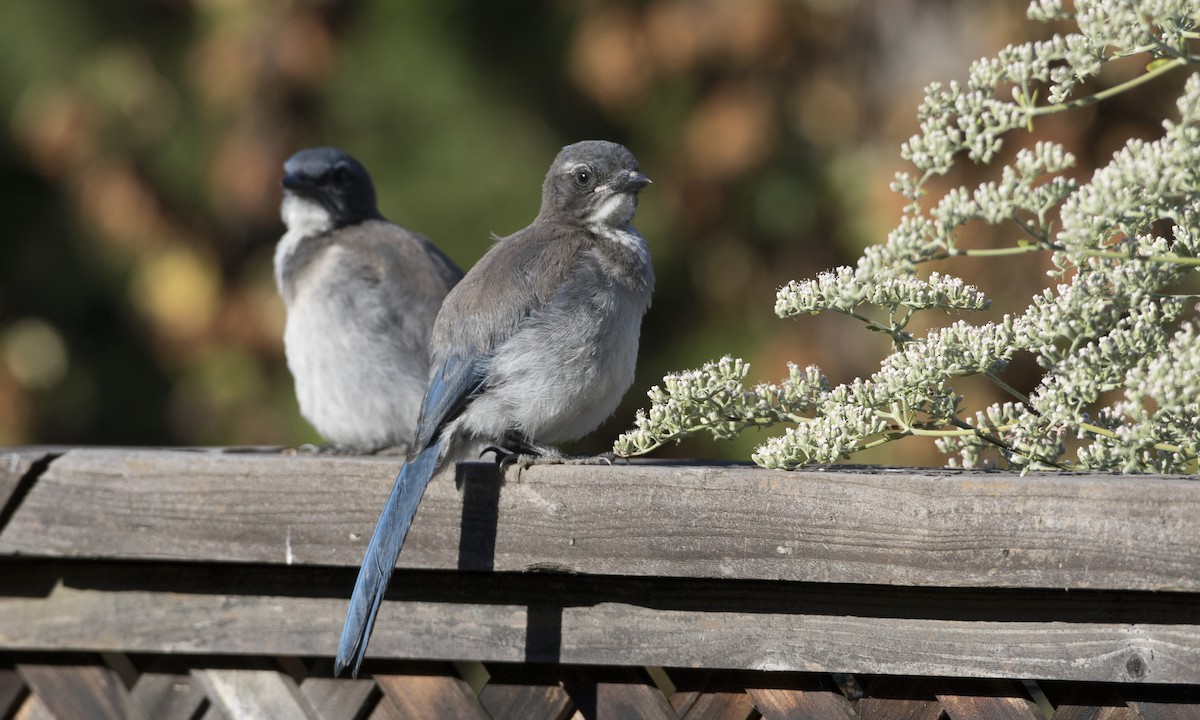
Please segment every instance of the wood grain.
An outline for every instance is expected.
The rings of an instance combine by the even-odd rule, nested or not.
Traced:
[[[57,452],[47,448],[19,448],[0,452],[0,530],[4,527],[15,512],[23,494],[36,478],[40,471]]]
[[[141,720],[146,717],[133,702],[114,671],[96,666],[52,665],[24,664],[18,666],[17,671],[29,687],[53,717],[77,720]]]
[[[193,671],[193,675],[204,688],[210,701],[229,720],[274,720],[278,718],[288,718],[298,720],[323,720],[290,677],[271,670],[243,670],[209,669]]]
[[[18,701],[25,694],[25,684],[15,670],[9,669],[0,669],[0,717],[9,717],[16,706]]]
[[[466,465],[435,478],[418,513],[369,647],[366,671],[385,677],[388,662],[418,660],[802,672],[1200,686],[1200,487],[1195,478],[1060,475],[1023,478],[1003,473],[815,471],[784,473],[745,467],[650,463],[611,467],[540,465],[502,479],[486,465]],[[359,560],[396,470],[396,459],[113,449],[65,451],[61,456],[10,454],[19,486],[0,534],[0,647],[7,653],[103,652],[289,658],[283,672],[196,668],[190,688],[143,666],[130,707],[202,707],[201,692],[213,699],[205,717],[236,719],[275,712],[247,705],[254,696],[314,719],[349,707],[382,719],[413,713],[395,688],[373,686],[295,685],[311,657],[326,662],[334,651]],[[498,713],[567,713],[571,704],[618,711],[677,714],[653,682],[598,676],[565,685],[499,682],[476,699],[452,671],[422,686],[432,699]],[[695,676],[672,696],[680,713],[747,713],[745,687],[781,712],[833,712],[847,702],[835,689],[745,685],[727,690]],[[113,704],[129,701],[106,667],[62,677],[30,665],[38,683],[72,682]],[[1027,698],[944,692],[945,711],[1026,713]],[[933,695],[881,694],[858,709],[883,717],[928,715],[937,706]],[[1174,695],[1135,697],[1141,715],[1184,707]],[[50,712],[38,696],[20,712]]]
[[[1043,716],[1037,705],[1028,697],[1024,688],[1018,683],[995,679],[989,679],[976,682],[959,684],[954,690],[943,690],[936,695],[949,720],[1042,720]]]
[[[775,688],[751,688],[747,691],[764,720],[856,720],[856,715],[846,698],[834,689],[810,689],[806,690]]]
[[[745,687],[755,681],[746,673],[687,668],[673,668],[666,674],[674,689],[669,699],[672,707],[682,720],[750,720],[759,716],[753,702],[745,692]]]
[[[672,696],[672,706],[682,720],[747,720],[759,716],[749,695],[733,692],[691,692],[684,698]]]
[[[336,679],[329,677],[307,677],[300,685],[300,689],[312,704],[322,720],[339,720],[343,718],[359,718],[363,710],[377,693],[375,684],[372,680]]]
[[[479,691],[479,702],[494,720],[566,720],[573,709],[572,703],[556,676],[537,666],[494,665],[486,669],[489,674],[488,683]]]
[[[49,708],[36,696],[30,696],[21,705],[13,717],[13,720],[61,720],[52,714]]]
[[[648,464],[609,467],[548,465],[509,471],[505,485],[476,471],[465,492],[456,489],[452,470],[433,479],[398,564],[404,568],[563,572],[614,575],[728,578],[950,587],[1018,587],[1200,591],[1200,481],[1187,477],[1054,475],[1023,477],[1005,473],[803,471],[790,473],[752,468]],[[112,450],[71,451],[51,463],[0,536],[0,555],[247,562],[357,567],[398,465],[393,459]]]
[[[406,720],[423,720],[427,718],[455,718],[463,720],[490,720],[488,713],[482,707],[466,682],[452,673],[421,675],[375,675],[375,681],[383,691],[386,697]]]
[[[0,554],[75,557],[101,557],[260,562],[287,564],[354,564],[345,556],[347,548],[366,545],[355,533],[368,533],[387,493],[372,494],[384,485],[397,463],[371,459],[137,450],[81,450],[69,452],[52,462],[26,497],[20,510],[0,533]]]
[[[567,671],[561,683],[581,716],[587,718],[638,718],[644,720],[678,720],[678,716],[663,693],[641,667],[618,667],[614,668],[574,668]]]
[[[1155,703],[1134,701],[1129,703],[1130,707],[1136,712],[1140,720],[1194,720],[1197,716],[1197,709],[1195,704],[1177,704]]]
[[[418,595],[428,594],[442,599],[389,599],[383,604],[367,660],[388,658],[682,667],[966,677],[1040,678],[1082,681],[1200,684],[1200,622],[1188,619],[1195,600],[1169,615],[1173,597],[1059,593],[993,598],[996,608],[1009,606],[1006,616],[988,607],[972,608],[972,594],[930,592],[883,613],[894,588],[857,588],[852,592],[765,585],[756,595],[751,583],[730,589],[728,583],[579,578],[510,578],[510,587],[489,589],[496,576],[404,572],[396,580]],[[266,585],[262,594],[231,594],[215,588],[132,589],[119,582],[101,588],[72,564],[45,596],[18,590],[0,592],[0,646],[11,650],[66,650],[235,655],[332,656],[341,628],[347,601],[317,593],[300,597]],[[554,644],[545,642],[546,625],[530,625],[529,605],[549,596],[569,602],[558,610]],[[244,586],[232,570],[225,573],[233,590]],[[1078,616],[1063,615],[1072,602],[1079,603]],[[617,598],[588,603],[577,598]]]
[[[939,720],[942,716],[940,703],[936,699],[933,689],[926,680],[888,676],[869,676],[861,678],[861,685],[865,696],[856,704],[855,709],[861,720]]]
[[[377,705],[368,717],[368,720],[404,720],[404,717],[387,696],[381,698]]]
[[[147,717],[156,720],[189,720],[194,717],[205,699],[204,691],[189,675],[157,672],[145,672],[140,674],[130,691],[131,696]]]

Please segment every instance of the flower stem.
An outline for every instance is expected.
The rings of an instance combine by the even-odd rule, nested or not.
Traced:
[[[1105,89],[1089,96],[1058,104],[1029,108],[1027,112],[1030,118],[1061,112],[1091,105],[1120,94],[1150,81],[1172,70],[1185,65],[1189,62],[1187,58],[1179,57],[1162,63],[1142,74],[1125,82]]]
[[[1081,248],[1067,248],[1060,246],[1054,246],[1055,251],[1071,254],[1079,254],[1084,256],[1115,259],[1135,260],[1183,265],[1193,265],[1200,266],[1200,257],[1192,257],[1173,255],[1137,255],[1131,252],[1121,252]]]
[[[1110,430],[1101,427],[1090,423],[1082,422],[1078,425],[1083,430],[1112,439],[1119,439],[1118,435]],[[1164,443],[1153,443],[1152,448],[1166,452],[1185,454],[1186,452],[1181,446]]]

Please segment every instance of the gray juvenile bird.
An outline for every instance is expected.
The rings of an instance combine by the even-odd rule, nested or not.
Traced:
[[[388,222],[377,210],[375,191],[368,173],[354,158],[335,148],[311,148],[296,153],[284,163],[282,217],[288,229],[277,245],[274,259],[276,283],[287,309],[284,345],[302,414],[325,439],[351,450],[372,451],[411,442],[416,430],[418,413],[429,375],[428,344],[433,322],[445,296],[463,273],[426,238]]]
[[[432,371],[423,401],[416,438],[371,538],[350,603],[335,665],[336,675],[350,665],[357,676],[382,598],[421,496],[434,473],[451,459],[474,457],[490,445],[522,452],[547,450],[541,443],[575,439],[593,430],[614,411],[633,380],[642,318],[649,306],[655,278],[646,242],[631,224],[639,191],[650,183],[627,148],[610,142],[586,141],[562,148],[544,179],[540,212],[530,226],[498,241],[448,295],[435,323],[431,347]]]

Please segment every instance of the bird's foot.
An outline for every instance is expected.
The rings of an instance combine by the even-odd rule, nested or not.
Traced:
[[[499,468],[499,472],[503,475],[509,466],[517,465],[520,470],[524,470],[539,460],[539,456],[529,452],[524,448],[513,450],[496,445],[491,445],[484,448],[480,454],[480,458],[489,453],[493,454]]]
[[[612,465],[619,460],[624,460],[613,453],[606,452],[595,455],[569,455],[558,451],[556,455],[540,456],[534,461],[538,464],[588,465]]]
[[[613,465],[619,461],[627,464],[627,459],[619,456],[611,452],[604,452],[596,455],[570,456],[565,458],[564,463],[572,465]]]
[[[566,465],[613,465],[615,461],[623,459],[610,452],[593,455],[569,455],[554,446],[532,442],[528,442],[513,450],[494,445],[486,447],[481,454],[494,453],[502,474],[510,466],[516,464],[522,471],[536,464],[549,465],[559,464]]]

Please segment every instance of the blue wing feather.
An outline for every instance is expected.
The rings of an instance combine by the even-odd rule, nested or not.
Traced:
[[[468,357],[458,354],[451,354],[435,372],[423,399],[418,420],[417,436],[413,444],[412,452],[419,452],[433,441],[445,424],[456,417],[482,389],[485,381],[483,372],[485,360],[477,355]]]

